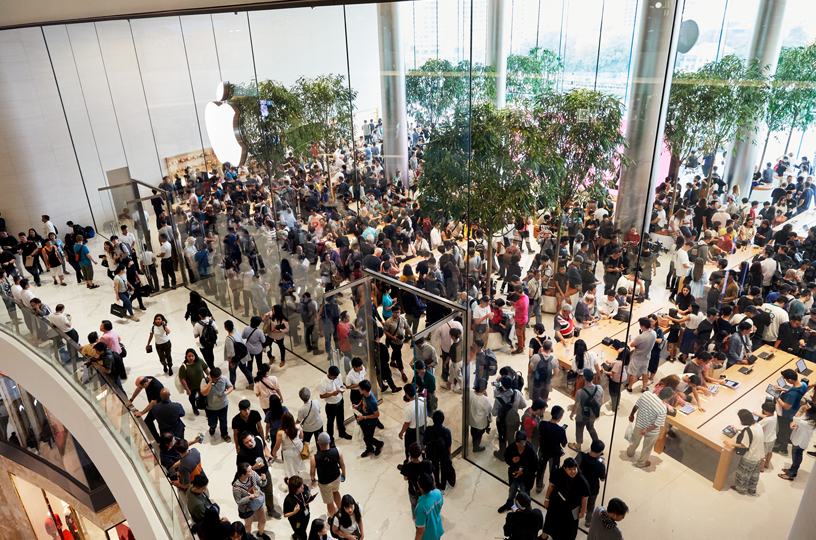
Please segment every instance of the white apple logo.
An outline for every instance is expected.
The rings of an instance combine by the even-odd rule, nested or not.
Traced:
[[[240,131],[239,123],[240,113],[238,107],[228,102],[231,93],[232,87],[228,81],[218,83],[216,94],[217,101],[209,102],[205,108],[205,122],[207,131],[214,153],[221,163],[229,163],[234,166],[243,166],[246,159],[247,148],[243,141]]]

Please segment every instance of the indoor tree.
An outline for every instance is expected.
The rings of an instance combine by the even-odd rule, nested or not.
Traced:
[[[350,88],[343,75],[328,74],[312,78],[301,78],[297,80],[292,91],[300,102],[303,108],[303,129],[302,134],[312,141],[316,141],[322,146],[321,151],[325,159],[324,170],[329,171],[327,155],[335,149],[329,145],[340,144],[341,139],[345,139],[351,145],[353,136],[352,125],[352,113],[353,103],[358,93]]]
[[[490,102],[473,105],[470,115],[457,112],[452,121],[434,130],[424,152],[424,170],[419,180],[418,199],[426,215],[443,215],[458,218],[465,216],[485,232],[488,248],[486,256],[488,264],[488,292],[492,275],[493,247],[492,235],[502,230],[518,216],[533,215],[536,208],[537,192],[541,185],[540,174],[543,162],[557,160],[552,154],[552,147],[544,137],[529,114],[507,108],[497,109]]]
[[[408,114],[419,120],[429,127],[434,129],[440,122],[449,118],[455,108],[456,100],[461,98],[467,82],[461,71],[448,60],[431,58],[424,63],[420,68],[409,70],[406,75],[406,98]]]
[[[764,162],[764,157],[771,134],[784,131],[789,131],[784,152],[787,154],[794,129],[807,130],[816,119],[816,109],[813,105],[816,101],[816,42],[807,46],[783,48],[780,54],[779,61],[774,77],[765,116],[768,129],[760,163]]]
[[[563,63],[555,53],[549,50],[534,46],[526,55],[518,55],[512,54],[507,57],[506,102],[519,106],[546,90],[553,88],[558,74],[563,67]]]
[[[239,106],[242,111],[240,119],[240,130],[249,153],[270,175],[270,164],[272,170],[284,160],[286,147],[291,146],[297,151],[302,151],[308,141],[301,133],[304,113],[303,106],[295,93],[280,83],[270,80],[264,80],[257,84],[257,95],[237,95],[230,100]]]
[[[707,64],[698,70],[692,84],[698,85],[698,99],[704,103],[705,121],[702,127],[700,148],[703,155],[716,154],[720,148],[731,142],[755,137],[754,119],[760,115],[767,103],[770,92],[770,80],[766,74],[767,69],[761,66],[756,58],[746,63],[735,55],[728,55],[718,61]],[[713,166],[708,175],[709,183],[713,172]]]
[[[624,107],[623,103],[613,96],[602,92],[577,88],[565,93],[547,91],[538,96],[531,114],[547,144],[552,145],[557,158],[545,161],[542,171],[543,177],[539,188],[543,204],[559,222],[558,239],[562,234],[564,213],[571,207],[593,200],[606,199],[621,168],[630,165],[631,159],[623,154],[628,144],[621,130]]]

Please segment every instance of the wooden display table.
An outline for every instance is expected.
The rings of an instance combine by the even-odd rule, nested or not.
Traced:
[[[668,426],[673,426],[719,452],[720,456],[713,484],[714,489],[722,490],[730,466],[733,450],[725,445],[725,441],[733,440],[724,435],[722,430],[728,425],[740,426],[737,411],[744,408],[756,413],[760,407],[768,383],[774,383],[783,369],[794,367],[797,357],[781,351],[775,351],[769,346],[763,346],[753,354],[764,352],[775,354],[771,361],[759,359],[751,366],[754,370],[749,374],[739,373],[741,365],[733,366],[723,372],[727,379],[741,383],[737,390],[723,387],[714,395],[707,397],[701,396],[701,404],[706,411],[697,409],[688,415],[678,412],[676,416],[667,416],[655,446],[655,452],[661,454],[664,450]]]

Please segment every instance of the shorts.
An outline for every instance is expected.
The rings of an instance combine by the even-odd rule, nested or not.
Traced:
[[[764,444],[764,449],[766,454],[772,452],[775,445],[775,440],[770,440],[772,441],[766,441]]]
[[[341,478],[339,477],[331,482],[327,484],[319,483],[319,489],[322,501],[326,504],[330,504],[334,503],[333,494],[335,493],[339,493]]]
[[[57,265],[58,266],[52,266],[50,269],[50,273],[53,278],[62,277],[64,274],[61,266]]]
[[[239,516],[241,519],[245,519],[250,518],[254,515],[254,511],[248,510],[250,511],[244,512],[240,512],[239,510]]]
[[[82,273],[84,281],[93,281],[94,272],[92,265],[80,265],[80,269]]]
[[[638,378],[641,377],[647,373],[649,362],[649,358],[642,362],[633,359],[630,363],[627,369],[629,376]]]
[[[676,343],[667,343],[667,348],[670,355],[671,356],[675,356],[677,352],[678,352],[680,347],[680,343],[678,342],[674,342]]]

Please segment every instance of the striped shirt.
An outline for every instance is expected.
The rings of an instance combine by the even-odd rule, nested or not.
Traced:
[[[637,409],[637,414],[635,424],[638,429],[645,429],[653,425],[658,426],[647,434],[651,435],[658,434],[661,428],[664,424],[667,411],[666,406],[658,396],[651,392],[644,392],[639,398],[636,403]]]

